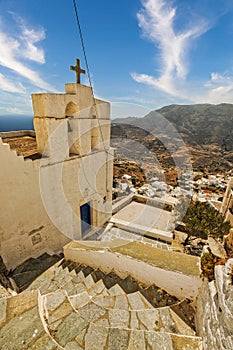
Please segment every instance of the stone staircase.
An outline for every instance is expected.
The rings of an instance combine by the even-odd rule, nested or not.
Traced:
[[[39,276],[35,280],[26,290],[15,296],[0,299],[0,350],[51,350],[58,349],[73,350],[84,349],[91,350],[110,349],[114,350],[123,349],[167,349],[187,350],[202,349],[201,338],[196,336],[194,326],[194,313],[188,301],[181,301],[155,286],[143,286],[129,276],[123,279],[112,272],[105,274],[98,269],[94,269],[88,266],[78,265],[64,259],[62,262],[58,262]]]
[[[20,292],[24,290],[41,274],[45,271],[47,270],[57,262],[61,260],[62,257],[58,255],[50,255],[46,253],[45,253],[37,258],[30,258],[20,265],[13,270],[8,273],[8,277],[13,284],[17,292]]]
[[[32,290],[39,289],[42,295],[44,294],[55,291],[59,289],[65,289],[70,297],[86,291],[91,296],[98,294],[105,296],[110,295],[127,294],[127,295],[138,292],[141,294],[141,298],[147,299],[150,304],[150,307],[160,307],[175,304],[179,301],[176,297],[170,295],[156,286],[144,286],[133,279],[132,277],[128,276],[122,280],[115,272],[111,272],[105,275],[101,270],[97,269],[95,270],[89,266],[79,265],[67,260],[64,260],[55,264],[37,278],[33,282],[26,290]]]

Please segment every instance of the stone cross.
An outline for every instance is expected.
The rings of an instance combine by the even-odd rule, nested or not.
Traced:
[[[72,70],[76,72],[76,83],[79,84],[80,84],[81,80],[80,78],[81,74],[85,74],[86,72],[85,70],[80,67],[80,60],[78,59],[76,59],[76,66],[70,66],[70,70]]]

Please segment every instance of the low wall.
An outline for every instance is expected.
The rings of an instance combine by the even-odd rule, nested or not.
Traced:
[[[156,197],[157,198],[152,198],[141,195],[134,195],[133,198],[134,201],[152,206],[163,209],[168,211],[172,211],[174,205],[173,205],[167,201],[163,199]]]
[[[141,195],[135,194],[131,194],[117,202],[113,205],[112,211],[112,215],[116,214],[116,213],[122,209],[127,205],[133,201],[140,202],[138,203],[146,204],[150,206],[152,206],[163,209],[168,211],[172,211],[173,205],[162,199],[158,198],[152,198]]]
[[[203,337],[203,350],[233,350],[233,285],[232,281],[233,267],[233,259],[229,259],[225,266],[220,265],[215,267],[215,280],[210,282],[206,280],[204,281],[199,295],[197,299],[197,307],[196,322],[198,334]]]
[[[173,239],[173,233],[169,231],[160,230],[155,228],[150,228],[146,226],[144,226],[131,222],[127,222],[123,220],[118,219],[114,217],[112,217],[109,222],[115,224],[113,225],[127,231],[138,234],[144,236],[146,236],[145,235],[154,239],[158,239],[167,243],[172,243]]]
[[[112,208],[112,215],[113,215],[122,209],[127,205],[132,202],[132,201],[134,197],[134,196],[135,195],[131,194],[126,197],[115,203]]]
[[[21,130],[19,131],[14,131],[4,132],[0,132],[0,138],[5,139],[3,138],[16,137],[20,137],[27,136],[36,137],[35,131],[31,130]]]
[[[109,244],[109,247],[107,243],[95,242],[91,247],[91,242],[87,243],[73,241],[64,247],[64,252],[65,258],[75,262],[88,265],[94,268],[98,268],[107,273],[114,270],[117,274],[123,278],[130,275],[139,281],[147,285],[154,284],[180,299],[188,298],[193,299],[197,298],[198,291],[201,285],[201,281],[199,269],[197,265],[198,258],[179,253],[164,251],[139,242],[126,244],[124,243],[120,247],[120,240],[115,242],[119,247],[114,247],[114,241]],[[132,248],[137,250],[136,255],[140,249],[141,246],[142,254],[136,258],[133,253]],[[154,254],[154,258],[150,259],[151,253]],[[183,266],[184,266],[184,273],[181,272]],[[191,269],[185,270],[189,265]],[[170,257],[170,263],[168,260]]]

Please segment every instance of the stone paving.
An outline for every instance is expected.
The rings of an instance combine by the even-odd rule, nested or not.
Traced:
[[[143,286],[139,284],[130,277],[122,279],[113,272],[106,275],[99,270],[94,270],[87,266],[76,265],[69,261],[58,262],[43,273],[33,282],[27,290],[13,297],[5,297],[0,299],[0,350],[53,350],[57,349],[70,350],[86,349],[90,350],[147,349],[162,349],[191,350],[202,349],[201,338],[197,337],[193,328],[193,323],[187,324],[185,317],[181,317],[175,310],[181,302],[155,286]],[[158,298],[156,302],[149,302],[154,298]]]
[[[154,247],[166,250],[173,250],[173,246],[157,240],[148,238],[142,235],[124,230],[120,228],[116,227],[113,226],[111,229],[106,232],[103,233],[99,239],[104,242],[109,242],[119,238],[122,239],[129,241],[139,241],[150,244]]]

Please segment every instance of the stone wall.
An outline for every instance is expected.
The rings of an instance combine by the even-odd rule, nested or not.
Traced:
[[[230,222],[230,223],[233,228],[233,178],[231,178],[231,180],[229,182],[225,193],[220,211],[225,218],[225,220]]]
[[[229,256],[232,256],[233,252],[233,229],[231,228],[229,233],[228,235],[224,237],[224,240],[225,248]]]
[[[18,131],[12,131],[4,132],[0,132],[0,138],[4,138],[19,137],[27,136],[36,137],[35,131],[31,130],[20,130]]]
[[[9,270],[30,257],[36,257],[45,252],[51,254],[60,252],[65,244],[70,240],[83,238],[90,226],[82,225],[81,216],[81,206],[85,205],[85,214],[86,221],[96,228],[100,227],[111,217],[112,190],[113,152],[110,148],[110,103],[93,98],[91,88],[80,84],[66,84],[66,94],[49,94],[45,93],[32,95],[32,100],[34,111],[34,125],[36,133],[37,149],[42,159],[30,160],[25,160],[0,139],[0,203],[1,207],[0,218],[0,254]],[[24,132],[16,132],[18,136],[24,136]],[[13,131],[12,137],[16,135]]]
[[[66,259],[81,264],[88,265],[92,267],[101,269],[104,273],[108,273],[114,270],[122,279],[130,275],[138,281],[146,285],[150,285],[154,284],[180,299],[189,298],[195,300],[197,296],[201,283],[199,264],[199,258],[185,254],[161,250],[140,242],[130,242],[128,243],[124,240],[117,240],[110,242],[70,242],[64,248],[64,254]]]
[[[0,158],[1,162],[0,173],[1,184],[0,191],[1,204],[0,219],[0,253],[8,269],[13,268],[18,264],[30,257],[36,257],[46,251],[51,254],[59,252],[70,239],[81,239],[80,205],[90,201],[92,213],[92,225],[101,226],[111,215],[111,191],[108,191],[111,186],[112,163],[106,160],[106,153],[102,151],[91,154],[83,159],[77,156],[62,163],[46,164],[47,160],[24,160],[23,156],[17,156],[16,152],[10,149],[9,144],[4,144],[0,138]]]
[[[225,266],[219,265],[215,267],[215,280],[210,282],[206,280],[204,281],[197,300],[197,308],[196,323],[199,336],[203,336],[203,350],[233,350],[233,285],[232,281],[233,271],[233,259],[229,259]]]

